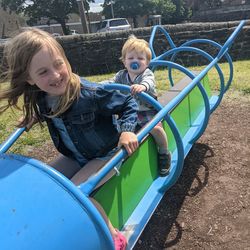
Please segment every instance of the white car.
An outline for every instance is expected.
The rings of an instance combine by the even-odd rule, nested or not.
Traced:
[[[59,33],[52,33],[52,36],[55,37],[61,36],[61,34]]]
[[[70,30],[70,35],[78,35],[80,33],[76,30]]]
[[[131,28],[131,26],[126,18],[116,18],[112,19],[107,19],[102,21],[100,27],[100,29],[96,31],[98,32],[114,31],[119,30],[126,30]]]

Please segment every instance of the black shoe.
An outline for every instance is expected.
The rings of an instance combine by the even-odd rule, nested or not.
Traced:
[[[162,154],[158,153],[158,161],[159,175],[162,176],[167,176],[169,174],[169,170],[171,163],[171,153],[169,152],[165,153],[167,154]]]

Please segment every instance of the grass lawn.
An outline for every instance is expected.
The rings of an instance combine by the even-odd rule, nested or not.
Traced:
[[[41,129],[39,125],[35,125],[29,133],[24,133],[18,140],[11,148],[11,152],[17,153],[25,155],[28,150],[32,150],[33,147],[39,147],[43,145],[46,141],[51,140],[46,127]],[[250,85],[249,76],[250,60],[243,61],[238,61],[234,62],[234,75],[233,82],[227,94],[228,95],[233,95],[239,98],[244,95],[250,98]],[[0,143],[5,140],[12,131],[14,131],[17,121],[21,115],[21,111],[15,111],[10,109],[0,116]],[[157,84],[157,88],[159,92],[169,89],[168,75],[167,70],[156,70],[155,75]],[[215,91],[219,89],[218,80],[218,75],[215,69],[212,69],[208,74],[212,87]],[[114,74],[100,75],[87,77],[85,78],[91,81],[96,82],[112,78]],[[222,62],[220,65],[225,77],[225,81],[226,83],[228,78],[229,72],[228,65]],[[173,75],[174,82],[176,82],[185,76],[174,70]],[[204,67],[194,67],[190,70],[200,71]],[[2,86],[4,87],[4,83]]]

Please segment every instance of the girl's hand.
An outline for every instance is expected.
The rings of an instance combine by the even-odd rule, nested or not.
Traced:
[[[138,148],[139,144],[137,138],[137,137],[134,133],[130,132],[122,132],[119,139],[118,146],[124,146],[129,156]]]
[[[138,84],[133,84],[131,87],[131,94],[134,95],[141,92],[146,91],[146,87],[144,85]]]

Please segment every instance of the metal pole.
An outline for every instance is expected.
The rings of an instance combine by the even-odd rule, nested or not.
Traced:
[[[81,20],[83,31],[83,33],[89,33],[89,29],[87,24],[87,20],[86,16],[85,11],[83,0],[77,0],[77,2],[79,10]]]
[[[114,18],[114,14],[113,5],[113,1],[111,1],[111,12],[112,18]]]

